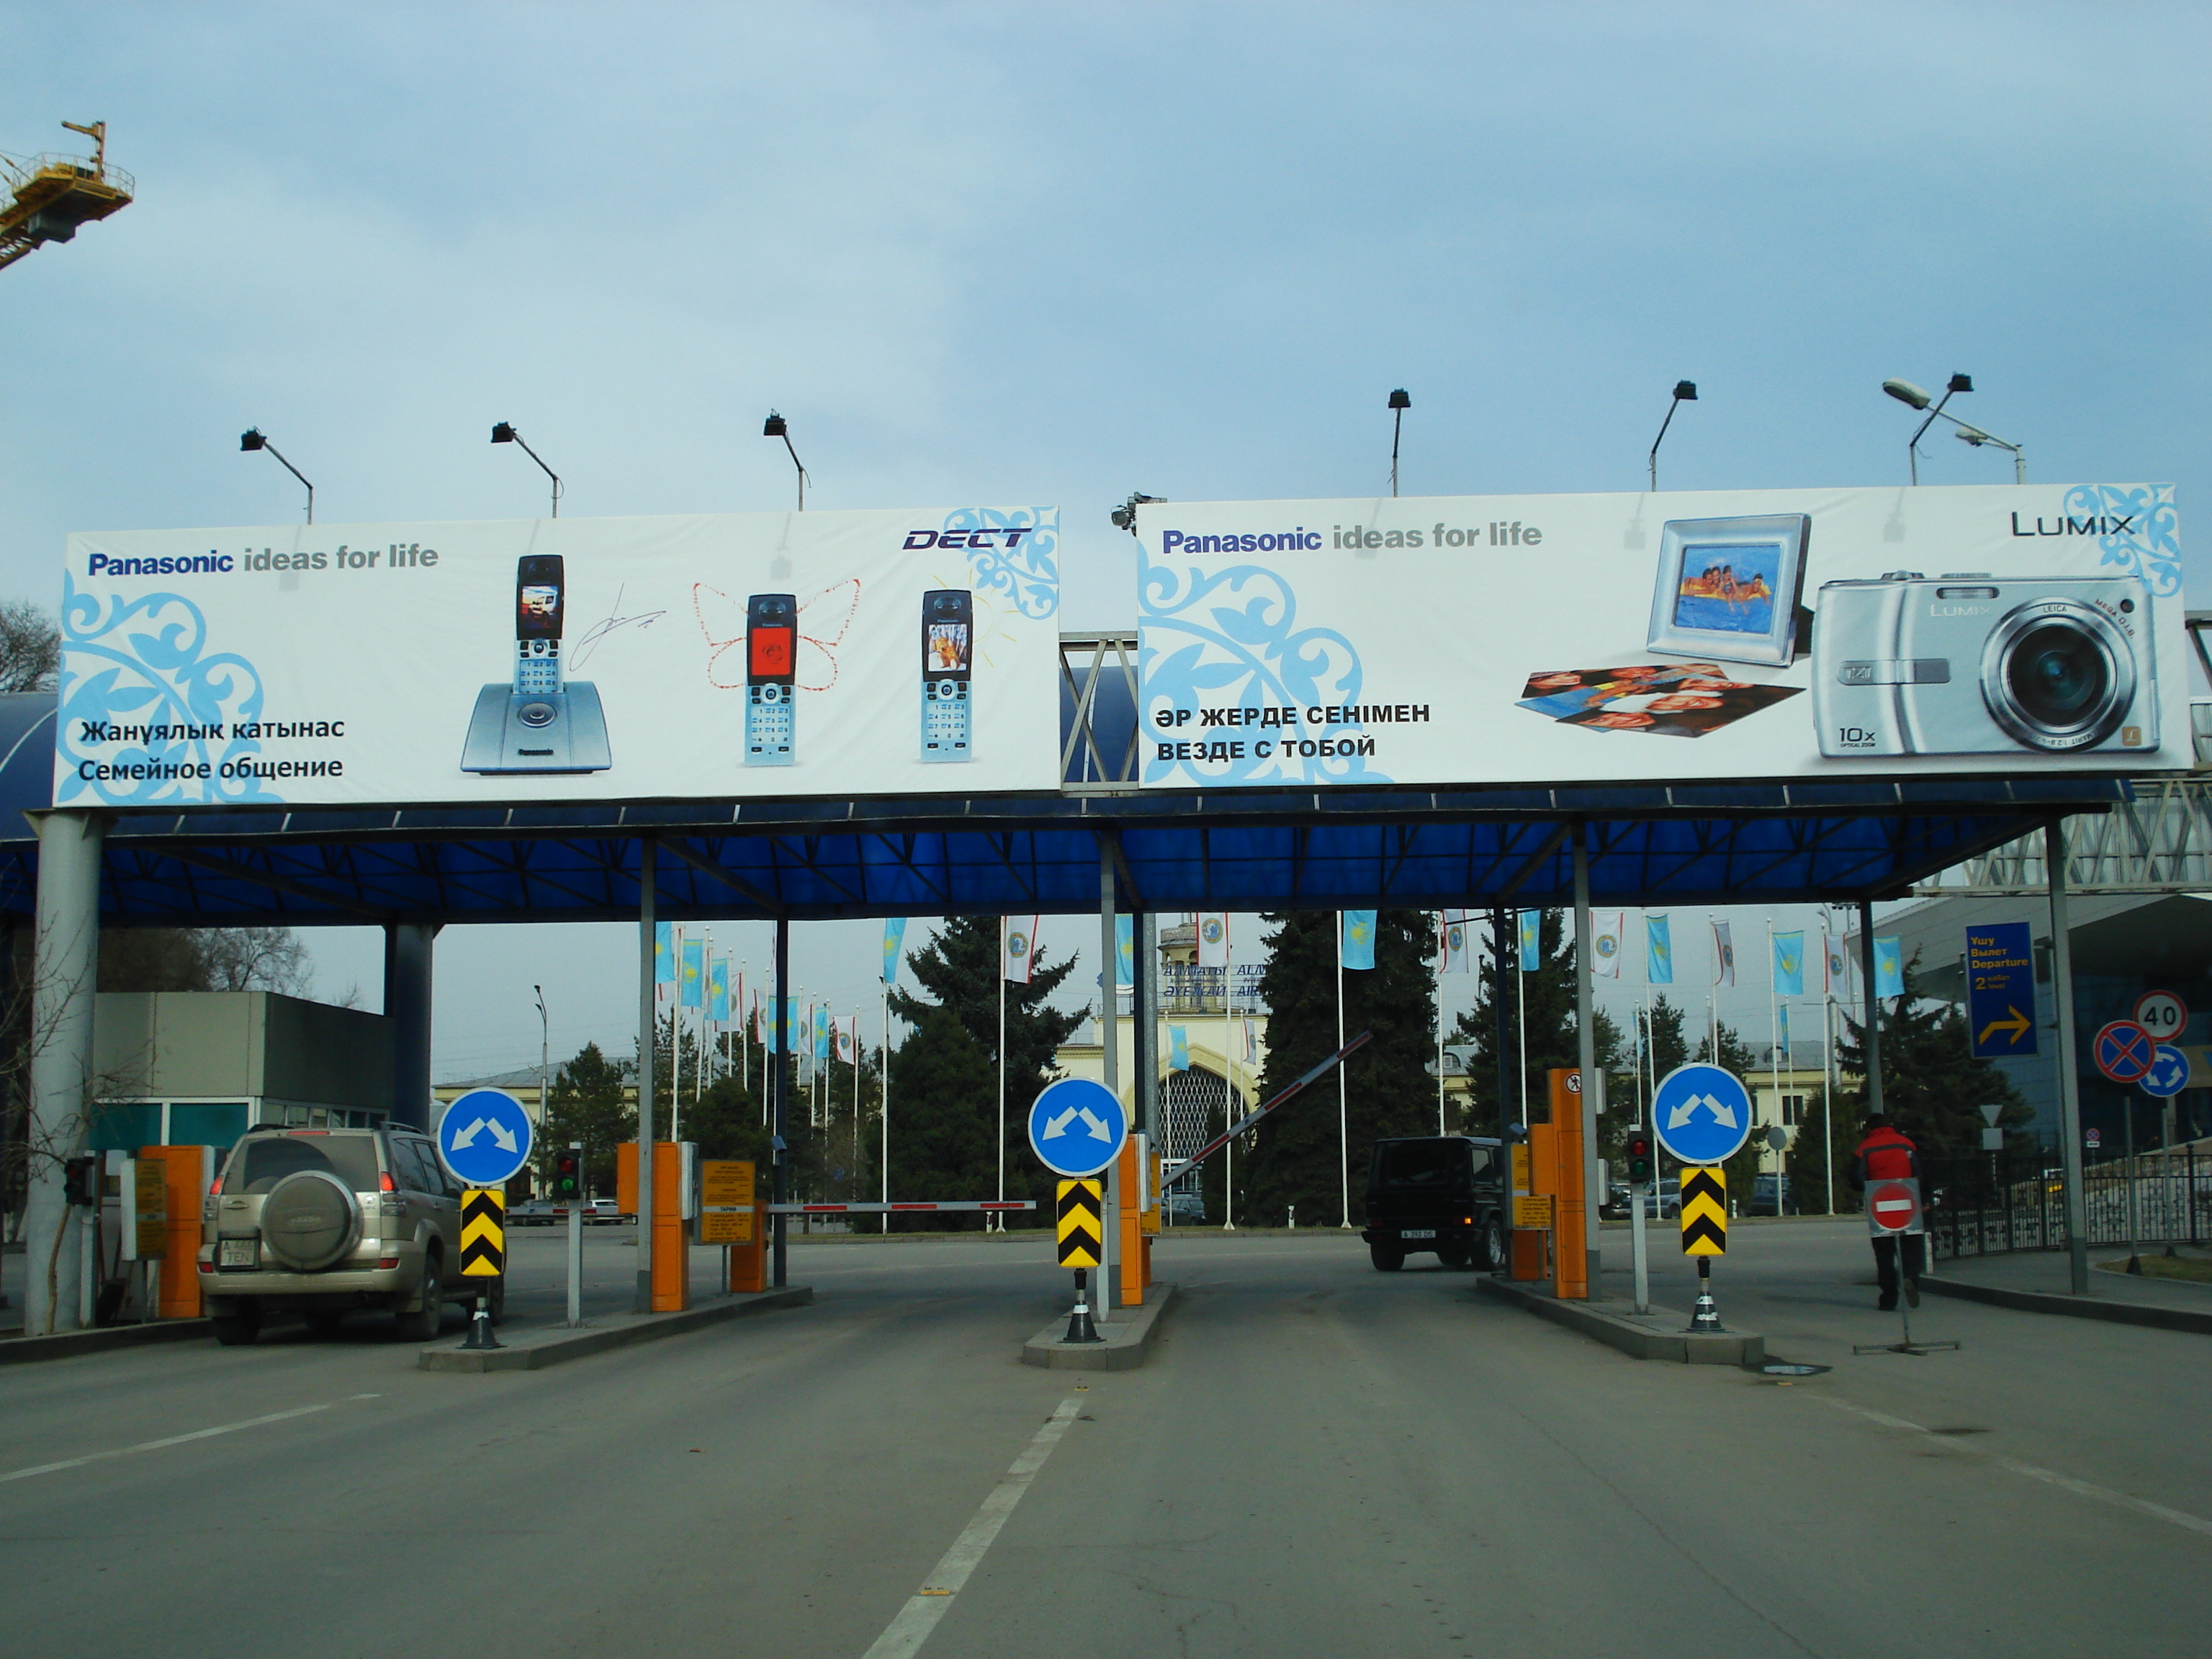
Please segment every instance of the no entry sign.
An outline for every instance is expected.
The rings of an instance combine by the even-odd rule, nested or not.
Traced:
[[[1867,1190],[1865,1203],[1870,1233],[1878,1237],[1924,1231],[1917,1180],[1901,1179],[1874,1182]]]

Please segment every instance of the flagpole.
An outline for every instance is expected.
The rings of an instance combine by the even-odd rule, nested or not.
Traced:
[[[1345,1066],[1338,1066],[1340,1101],[1340,1228],[1349,1229],[1348,1088]],[[1344,912],[1336,911],[1336,970],[1338,1049],[1342,1049],[1345,1041]]]
[[[1780,1082],[1779,965],[1776,958],[1773,921],[1771,911],[1765,921],[1769,938],[1770,998],[1771,1031],[1770,1036],[1770,1083],[1775,1097],[1778,1126],[1784,1115]],[[1776,1212],[1778,1218],[1783,1214],[1782,1194],[1783,1160],[1778,1151],[1776,1155]]]
[[[1525,1009],[1525,987],[1527,972],[1519,935],[1521,931],[1520,912],[1516,909],[1516,1035],[1519,1054],[1520,1121],[1525,1128],[1528,1121],[1528,1084]],[[1541,921],[1539,912],[1538,942],[1540,956]]]
[[[1444,956],[1448,942],[1443,910],[1437,911],[1437,950],[1432,977],[1435,988],[1436,1069],[1437,1085],[1438,1136],[1443,1137],[1445,1133],[1443,1000],[1442,985]]]
[[[681,1044],[684,961],[684,938],[683,924],[678,923],[674,929],[674,994],[672,1012],[672,1062],[670,1069],[671,1103],[669,1131],[672,1142],[679,1141],[678,1123],[681,1099]]]
[[[880,1161],[880,1202],[888,1205],[889,1109],[889,1063],[890,1028],[890,986],[886,981],[883,994],[883,1016],[884,1042],[881,1052],[880,1103],[881,1157]],[[887,1209],[881,1216],[881,1231],[887,1236],[889,1214]]]
[[[999,977],[998,1039],[999,1083],[997,1169],[997,1198],[1002,1203],[1005,1199],[1005,1158],[1006,1121],[1006,917],[1000,917],[1000,969]],[[993,1231],[1003,1231],[1003,1211],[994,1213],[992,1226]]]
[[[1229,913],[1222,913],[1224,1026],[1224,1130],[1237,1120],[1230,1045],[1232,975]],[[1224,1231],[1234,1231],[1233,1212],[1233,1142],[1224,1148]]]

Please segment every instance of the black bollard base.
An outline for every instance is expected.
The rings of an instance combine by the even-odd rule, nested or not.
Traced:
[[[478,1295],[468,1337],[462,1346],[462,1351],[485,1351],[501,1349],[504,1346],[493,1334],[485,1296]]]
[[[1074,1269],[1075,1302],[1064,1341],[1069,1343],[1100,1343],[1104,1340],[1097,1334],[1087,1299],[1087,1276],[1085,1269]]]

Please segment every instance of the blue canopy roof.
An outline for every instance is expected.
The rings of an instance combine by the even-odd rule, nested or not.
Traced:
[[[2128,794],[2124,781],[2070,775],[1847,781],[1474,789],[1137,791],[1132,782],[1137,715],[1124,672],[1072,663],[1061,691],[1065,789],[1058,794],[568,804],[532,806],[239,809],[118,811],[106,843],[103,927],[625,921],[637,916],[641,836],[657,841],[656,914],[669,920],[1097,911],[1102,848],[1117,845],[1121,906],[1157,911],[1562,904],[1572,902],[1571,824],[1588,826],[1593,902],[1621,906],[1707,905],[1881,898],[2061,813],[2101,811]],[[37,846],[26,811],[52,805],[53,696],[0,696],[0,913],[27,919],[33,913]]]

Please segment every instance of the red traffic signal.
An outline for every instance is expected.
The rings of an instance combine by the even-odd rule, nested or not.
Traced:
[[[1650,1182],[1656,1174],[1650,1136],[1644,1131],[1635,1129],[1627,1135],[1626,1146],[1627,1173],[1632,1183],[1640,1184]]]
[[[570,1149],[558,1152],[555,1159],[553,1195],[558,1199],[580,1199],[583,1195],[582,1158],[580,1151]]]

